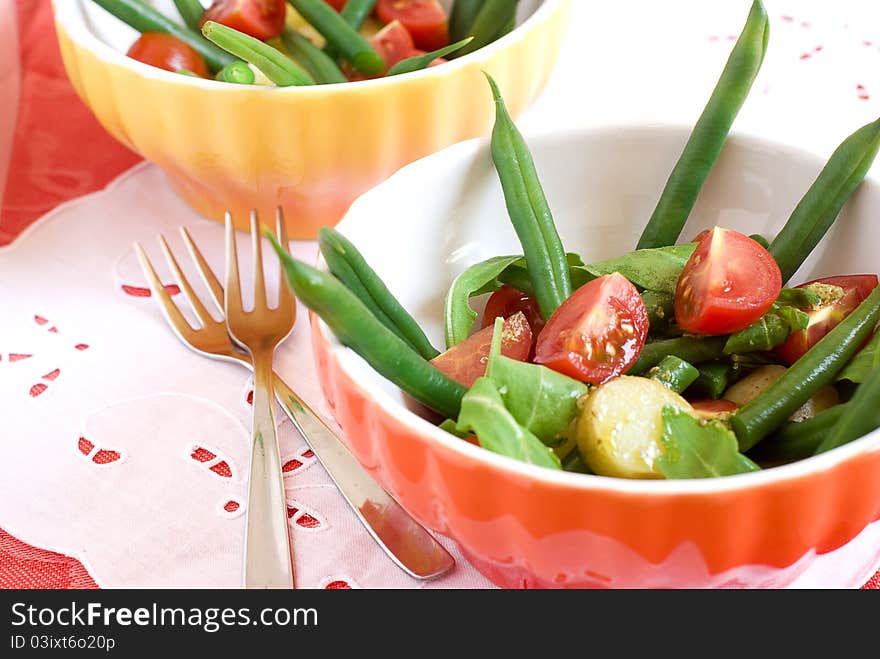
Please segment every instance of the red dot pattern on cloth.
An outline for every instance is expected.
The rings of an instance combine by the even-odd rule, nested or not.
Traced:
[[[134,297],[147,298],[151,297],[151,292],[149,288],[122,284],[121,287],[122,291],[128,295]],[[175,283],[163,286],[169,295],[173,296],[180,293],[180,289]]]
[[[325,589],[353,589],[346,581],[342,580],[335,580],[328,583],[325,587]]]
[[[238,502],[230,500],[223,507],[226,512],[232,513],[236,511],[240,508],[240,504]]]
[[[77,447],[80,453],[87,457],[91,455],[91,462],[97,465],[106,465],[117,461],[121,459],[122,455],[119,451],[104,449],[95,450],[95,444],[84,437],[79,437]]]
[[[210,468],[211,471],[225,478],[231,478],[232,474],[231,470],[229,466],[226,461],[221,461],[215,465]]]

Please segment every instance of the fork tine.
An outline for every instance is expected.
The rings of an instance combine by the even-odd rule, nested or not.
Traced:
[[[153,296],[159,303],[167,319],[179,333],[188,333],[194,331],[173,301],[161,282],[151,262],[140,244],[136,241],[133,246]]]
[[[224,303],[227,320],[233,313],[238,314],[243,313],[243,309],[240,286],[235,231],[230,212],[225,213],[226,243],[226,281]]]
[[[189,253],[192,259],[195,263],[204,282],[208,288],[212,298],[220,312],[224,307],[224,294],[223,287],[185,227],[181,227],[180,232]]]
[[[286,282],[283,268],[279,260],[278,271],[278,309],[288,314],[296,312],[293,296]],[[289,249],[289,242],[283,210],[280,205],[276,209],[276,236],[285,249]]]
[[[158,239],[167,263],[173,271],[176,281],[186,297],[196,315],[201,322],[203,327],[215,322],[207,310],[193,290],[181,269],[168,244],[163,235],[159,235]]]
[[[267,300],[263,268],[262,247],[262,238],[259,224],[257,211],[252,209],[250,215],[250,227],[252,243],[253,259],[254,289],[254,309],[267,309]]]

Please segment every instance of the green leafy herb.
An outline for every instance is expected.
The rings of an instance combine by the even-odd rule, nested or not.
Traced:
[[[464,47],[472,41],[475,37],[468,37],[450,45],[428,53],[403,59],[393,66],[386,74],[386,76],[393,76],[416,71],[424,69],[437,59],[442,58]]]
[[[880,344],[880,332],[876,332],[871,340],[863,349],[858,352],[837,377],[837,381],[846,380],[859,384],[865,382],[875,363],[876,358],[880,357],[880,353],[877,349]]]
[[[469,302],[471,297],[495,291],[501,288],[504,284],[497,278],[508,266],[522,259],[522,255],[495,257],[472,265],[455,278],[445,300],[445,332],[447,349],[467,339],[478,313],[472,309]]]
[[[486,375],[495,384],[507,408],[518,423],[546,444],[553,444],[575,417],[578,411],[577,400],[588,392],[588,387],[579,381],[540,365],[516,361],[502,355],[500,351],[503,320],[497,318]]]
[[[559,470],[561,466],[559,458],[533,434],[521,426],[507,409],[500,393],[492,380],[486,377],[480,377],[463,397],[457,427],[460,432],[472,432],[477,436],[481,446],[491,451],[528,463]]]
[[[689,414],[667,404],[662,411],[663,427],[660,440],[664,453],[657,459],[655,464],[661,473],[668,479],[685,479],[719,477],[760,470],[759,466],[738,451],[737,439],[733,432],[719,421],[701,422]]]
[[[696,248],[696,242],[666,247],[636,250],[620,257],[584,266],[580,269],[585,270],[591,279],[616,272],[620,273],[636,286],[660,293],[674,293],[678,279],[686,263]],[[577,267],[572,270],[578,271]]]
[[[459,431],[456,422],[452,419],[446,419],[437,427],[461,439],[466,439],[472,437],[474,433]]]

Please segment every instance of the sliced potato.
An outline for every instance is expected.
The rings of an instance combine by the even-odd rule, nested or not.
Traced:
[[[788,368],[780,365],[767,365],[756,370],[727,389],[722,397],[742,406],[750,402],[782,376]],[[801,421],[813,417],[816,413],[833,406],[839,402],[837,390],[829,384],[822,388],[789,418],[793,421]]]
[[[687,401],[655,380],[631,376],[621,376],[594,389],[584,402],[577,421],[576,436],[584,461],[595,474],[628,478],[662,478],[662,474],[654,467],[654,461],[662,452],[659,442],[662,430],[662,408],[667,405],[691,412],[692,408]]]

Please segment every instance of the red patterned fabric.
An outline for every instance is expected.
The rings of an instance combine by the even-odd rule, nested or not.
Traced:
[[[106,132],[76,95],[63,68],[49,0],[15,0],[18,29],[21,69],[19,106],[9,174],[0,212],[0,244],[9,243],[30,224],[60,203],[103,188],[108,182],[139,161],[140,157],[118,143]],[[16,17],[0,16],[0,21],[12,20]]]
[[[0,529],[0,588],[9,589],[96,589],[98,586],[80,562],[68,556],[27,545]]]
[[[65,74],[56,40],[49,0],[15,0],[13,16],[0,15],[0,21],[17,20],[20,55],[20,95],[6,188],[0,183],[0,245],[9,243],[34,221],[61,203],[100,189],[141,159],[107,134],[76,95]],[[0,529],[0,588],[98,588],[83,565],[74,558],[26,544]],[[304,528],[320,528],[323,521],[299,508],[290,507],[288,515]],[[309,450],[285,463],[285,472],[302,468],[314,457]],[[117,451],[101,450],[93,458],[98,464],[118,460],[120,455]],[[191,457],[202,462],[216,458],[205,449],[197,448]],[[226,478],[230,473],[226,461],[210,467],[217,474]],[[89,440],[81,437],[78,450],[87,455],[95,449]],[[339,579],[327,583],[326,589],[351,588],[347,581]],[[880,589],[879,571],[863,588]],[[230,513],[237,511],[241,504],[230,500],[223,508]],[[31,355],[9,355],[9,360],[24,359]],[[48,386],[41,383],[34,394],[39,395]],[[51,382],[58,373],[46,374],[45,379]],[[76,349],[87,350],[88,344],[78,344]],[[126,291],[133,295],[146,294],[141,291]],[[862,88],[859,92],[867,98],[867,92]]]

